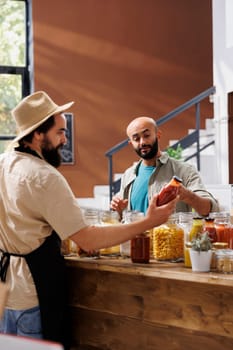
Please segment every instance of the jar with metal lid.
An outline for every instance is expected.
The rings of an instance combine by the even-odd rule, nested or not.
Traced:
[[[211,266],[211,270],[216,270],[217,266],[217,260],[216,256],[217,254],[217,250],[226,249],[228,248],[228,244],[223,242],[214,242],[212,245],[212,255]]]
[[[230,249],[224,249],[216,251],[216,270],[219,272],[227,274],[233,273],[233,251]]]
[[[184,231],[179,225],[177,216],[171,216],[168,221],[164,224],[160,226],[153,229],[152,237],[153,251],[153,255],[155,259],[160,260],[168,260],[172,261],[182,259],[184,258]]]

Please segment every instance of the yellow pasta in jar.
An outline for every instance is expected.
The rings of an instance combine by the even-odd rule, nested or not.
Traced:
[[[152,235],[153,257],[159,260],[173,260],[185,257],[184,256],[184,230],[175,223],[169,222],[153,229]]]

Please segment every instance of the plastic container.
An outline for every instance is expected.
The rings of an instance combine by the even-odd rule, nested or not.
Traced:
[[[182,180],[176,176],[173,176],[169,183],[164,186],[159,193],[157,200],[157,205],[160,206],[165,204],[174,199],[178,194],[179,188],[182,182]]]

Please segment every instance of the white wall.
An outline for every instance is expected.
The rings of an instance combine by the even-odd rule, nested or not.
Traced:
[[[228,139],[228,115],[227,94],[233,91],[233,23],[232,19],[233,9],[233,0],[212,0],[213,14],[213,84],[216,88],[216,93],[214,97],[214,118],[216,125],[216,157],[219,183],[225,184],[229,184]]]

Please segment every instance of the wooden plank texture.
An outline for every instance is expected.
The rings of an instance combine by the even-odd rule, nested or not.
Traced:
[[[84,267],[83,262],[68,263],[70,294],[70,304],[72,312],[72,332],[74,345],[81,344],[85,346],[91,346],[97,349],[125,349],[129,350],[146,349],[159,349],[174,350],[179,349],[200,350],[207,348],[213,350],[222,348],[226,350],[233,348],[233,285],[229,286],[229,277],[225,286],[220,284],[194,282],[188,280],[174,279],[144,275],[143,273],[126,273],[122,268],[116,269],[99,269],[98,265],[94,265],[87,262]],[[164,266],[156,265],[153,270],[164,271]],[[136,270],[140,270],[142,266],[137,266]],[[187,268],[184,272],[184,278],[187,272]],[[190,269],[188,274],[193,274]],[[160,276],[159,271],[156,276]]]

